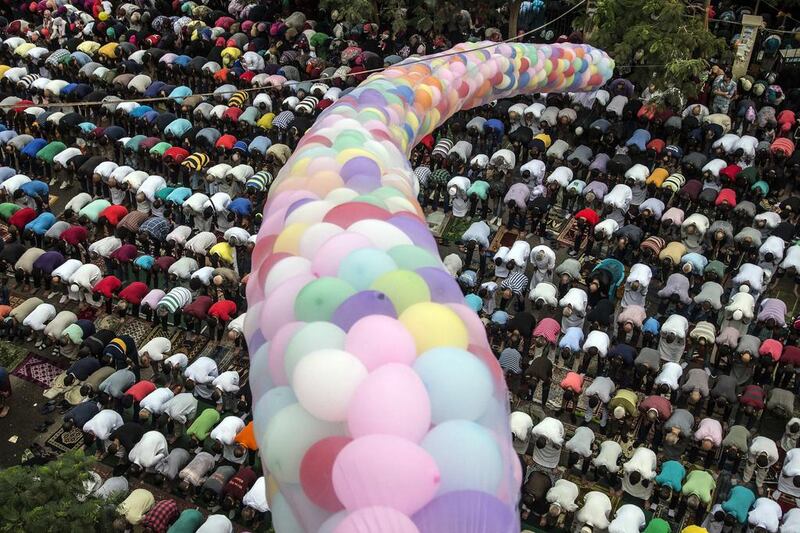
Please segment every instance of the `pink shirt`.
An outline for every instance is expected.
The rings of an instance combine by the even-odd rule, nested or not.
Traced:
[[[697,441],[701,441],[707,439],[711,440],[715,446],[719,446],[722,441],[722,427],[719,421],[709,418],[705,418],[700,421],[698,428],[695,433],[694,436]]]
[[[534,329],[533,334],[534,337],[539,336],[545,337],[550,344],[555,344],[560,333],[560,324],[551,318],[544,318],[538,323]]]

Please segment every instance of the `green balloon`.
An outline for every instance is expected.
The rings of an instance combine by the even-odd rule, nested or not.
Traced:
[[[398,197],[405,198],[405,196],[398,190],[394,188],[390,187],[380,187],[380,188],[373,190],[370,194],[377,198],[384,200],[394,197]]]
[[[392,248],[387,251],[389,255],[401,269],[414,270],[425,267],[440,267],[442,263],[440,259],[424,249],[415,245],[399,245]]]
[[[379,291],[384,293],[392,302],[399,316],[406,308],[417,303],[426,302],[430,302],[430,291],[427,284],[423,278],[414,272],[409,270],[396,270],[385,274],[378,278],[370,287],[370,289]]]
[[[379,198],[372,194],[363,194],[365,195],[360,195],[353,198],[352,202],[361,202],[371,204],[378,207],[383,209],[388,210],[388,206],[384,203],[383,199]]]
[[[295,316],[298,321],[312,322],[317,321],[329,321],[339,305],[356,292],[353,287],[341,279],[330,277],[324,277],[307,284],[298,294],[294,305]]]
[[[329,322],[312,322],[301,327],[293,336],[285,348],[284,357],[284,363],[287,380],[292,383],[294,368],[304,356],[319,349],[344,349],[346,333],[339,327]]]

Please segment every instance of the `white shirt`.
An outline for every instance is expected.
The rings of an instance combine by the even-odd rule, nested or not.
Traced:
[[[593,330],[589,332],[582,348],[585,351],[592,347],[596,347],[600,357],[606,357],[610,342],[608,334],[602,331]]]
[[[777,533],[781,518],[783,513],[779,504],[771,498],[761,497],[755,501],[752,509],[748,514],[748,523],[755,528],[759,527],[763,527],[770,533]]]
[[[71,210],[76,213],[78,212],[92,201],[92,197],[87,193],[82,192],[73,197],[67,204],[65,207],[65,210]]]
[[[131,450],[128,457],[130,461],[146,469],[152,468],[169,454],[166,437],[160,432],[154,430],[146,432],[135,446]]]
[[[35,331],[40,331],[44,329],[46,323],[55,317],[56,313],[56,309],[52,304],[42,303],[37,306],[23,321],[23,326],[29,327]]]
[[[140,357],[146,354],[152,361],[160,361],[164,359],[164,355],[170,351],[171,351],[171,341],[165,337],[155,337],[149,341],[141,348],[139,350]]]
[[[212,439],[228,446],[232,445],[236,436],[245,426],[245,425],[241,418],[234,416],[227,416],[211,431],[210,435]]]
[[[655,380],[656,385],[666,384],[672,391],[677,390],[679,386],[678,383],[683,373],[683,369],[680,364],[672,362],[665,362],[662,366],[661,370]]]
[[[176,353],[164,360],[164,364],[169,364],[174,367],[176,365],[181,368],[186,368],[188,362],[188,358],[186,354],[182,353]]]
[[[186,243],[187,240],[191,234],[192,230],[193,229],[188,226],[181,225],[183,226],[178,226],[169,233],[166,237],[166,241],[171,241],[182,245]]]
[[[542,449],[534,446],[533,455],[534,462],[546,468],[555,468],[559,465],[561,449],[563,444],[564,432],[563,423],[556,419],[551,417],[547,417],[531,429],[531,435],[534,442],[541,436],[546,437],[547,443]]]
[[[615,473],[619,471],[618,459],[622,452],[621,446],[616,441],[607,440],[601,443],[599,452],[593,461],[593,464],[597,467],[603,466],[611,473]]]
[[[618,508],[614,519],[608,527],[608,533],[635,533],[644,528],[646,521],[644,513],[640,507],[632,504],[625,504]]]
[[[77,289],[91,290],[94,285],[101,279],[102,273],[100,269],[97,265],[90,263],[80,266],[73,274],[69,280],[72,284],[77,286]]]
[[[218,368],[215,361],[207,357],[199,357],[190,365],[185,369],[184,374],[185,378],[193,380],[196,384],[202,384],[211,383],[218,375]]]
[[[630,460],[623,464],[623,469],[625,473],[622,480],[623,490],[635,498],[648,499],[652,493],[654,485],[651,480],[656,476],[657,461],[655,453],[649,449],[644,447],[640,447],[635,450],[633,455]],[[641,476],[641,480],[650,480],[651,482],[645,488],[641,481],[635,485],[631,483],[629,477],[634,472],[638,472]]]
[[[162,387],[156,389],[140,401],[140,408],[145,409],[154,415],[160,415],[163,411],[164,405],[175,396],[172,390],[166,387]]]
[[[238,392],[240,388],[239,384],[240,378],[239,373],[234,370],[224,372],[213,379],[212,384],[213,387],[227,393],[234,393]]]
[[[256,511],[264,513],[270,510],[266,497],[266,491],[265,476],[260,476],[244,497],[242,501],[245,506],[255,509]]]
[[[230,321],[227,327],[228,330],[237,332],[238,333],[243,333],[244,324],[246,315],[246,313],[242,313]]]
[[[218,514],[213,515],[209,515],[205,522],[197,529],[196,533],[233,533],[233,527],[231,522],[226,516]]]
[[[73,274],[74,274],[83,263],[79,260],[75,259],[68,259],[61,265],[52,271],[51,277],[59,277],[62,283],[69,283]]]
[[[604,530],[608,528],[609,524],[609,516],[612,509],[611,501],[607,495],[601,492],[595,491],[589,491],[584,498],[584,505],[577,513],[576,518],[580,524],[588,525],[600,530]]]
[[[574,512],[577,508],[576,500],[579,494],[579,490],[576,484],[565,479],[559,479],[550,490],[546,493],[546,502],[558,504],[561,508],[567,512]]]
[[[185,423],[190,419],[194,418],[197,410],[197,401],[191,393],[185,392],[175,396],[163,405],[163,413],[165,413],[172,419],[180,423]]]
[[[581,456],[585,458],[591,457],[592,453],[592,445],[595,439],[594,433],[588,426],[581,426],[576,428],[575,432],[572,438],[567,442],[565,446],[569,451],[578,453]]]
[[[173,263],[168,269],[168,275],[175,275],[180,280],[185,280],[190,279],[192,273],[196,271],[198,267],[197,261],[193,258],[184,256]]]
[[[109,409],[102,410],[91,419],[85,423],[82,429],[85,432],[92,432],[96,438],[106,441],[111,433],[123,424],[123,420],[120,414],[113,410]]]
[[[214,267],[209,266],[205,266],[198,269],[191,274],[191,279],[199,278],[203,285],[207,286],[211,283],[213,276]]]
[[[17,190],[24,184],[30,182],[31,180],[29,177],[21,174],[17,174],[0,183],[0,188],[6,190],[9,194],[13,194]]]
[[[90,253],[94,252],[102,257],[107,258],[116,250],[120,248],[122,244],[121,240],[117,237],[109,236],[94,242],[89,245],[88,250]]]
[[[216,237],[213,233],[206,231],[199,233],[185,242],[185,249],[197,254],[201,254],[205,255],[209,248],[218,243]]]
[[[602,376],[597,376],[585,390],[584,394],[588,397],[594,396],[598,397],[603,404],[607,404],[611,400],[611,395],[615,392],[616,388],[615,384],[610,378]]]

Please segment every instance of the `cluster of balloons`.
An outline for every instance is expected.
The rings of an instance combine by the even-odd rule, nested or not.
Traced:
[[[273,184],[253,257],[253,272],[247,285],[249,307],[245,332],[250,350],[255,429],[268,479],[268,496],[277,532],[379,533],[519,532],[516,505],[522,472],[509,438],[507,394],[502,372],[487,342],[482,322],[467,305],[454,279],[446,271],[416,199],[418,186],[408,162],[408,150],[456,111],[524,92],[591,90],[607,82],[614,64],[604,53],[585,45],[478,44],[459,44],[452,55],[435,55],[420,63],[412,59],[374,75],[325,111],[306,135]]]

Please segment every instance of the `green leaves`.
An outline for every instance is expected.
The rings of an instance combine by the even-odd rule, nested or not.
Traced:
[[[705,58],[719,56],[725,49],[725,42],[705,29],[703,18],[686,15],[684,2],[677,0],[645,0],[641,2],[630,0],[598,0],[596,13],[590,18],[593,28],[588,42],[608,51],[620,67],[631,66],[629,78],[641,87],[653,82],[658,90],[677,88],[689,96],[696,95],[701,85],[696,78],[709,66]],[[635,58],[637,50],[645,52],[639,61]]]
[[[85,456],[81,451],[66,454],[51,462],[41,466],[29,467],[18,466],[0,471],[0,532],[36,531],[42,533],[62,533],[66,531],[79,531],[83,533],[107,530],[106,525],[101,524],[100,517],[105,501],[90,497],[83,502],[77,500],[76,495],[85,493],[83,483],[89,476],[93,459]]]

